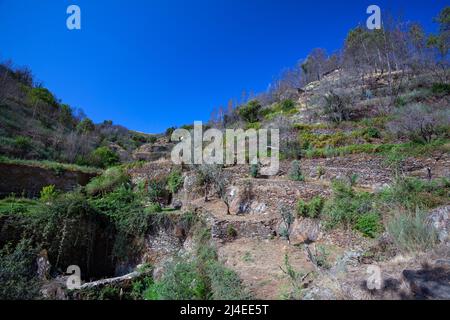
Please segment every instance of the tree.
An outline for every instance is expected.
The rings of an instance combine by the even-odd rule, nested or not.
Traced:
[[[450,43],[450,6],[446,6],[440,13],[439,16],[435,18],[435,22],[439,23],[439,33],[435,35],[431,35],[428,40],[428,46],[437,49],[440,54],[442,58],[445,58],[448,54]]]
[[[399,136],[408,138],[414,141],[429,143],[438,135],[441,127],[450,124],[450,112],[447,110],[437,111],[423,105],[417,104],[404,107],[404,108],[397,112],[396,119],[389,124],[390,131]]]
[[[96,166],[103,168],[111,167],[112,166],[118,164],[120,160],[118,155],[108,147],[100,147],[95,150],[92,153],[90,159],[91,157],[91,163]]]
[[[325,50],[321,48],[313,49],[309,56],[307,57],[306,61],[302,64],[302,68],[307,78],[307,82],[320,81],[323,75],[326,71],[327,64],[328,60],[327,54]]]
[[[300,161],[296,160],[294,160],[291,164],[291,166],[289,172],[289,178],[294,181],[300,181],[300,182],[305,180],[305,178],[301,170],[300,163]]]
[[[252,100],[246,105],[239,108],[239,114],[242,119],[250,123],[254,123],[258,121],[259,119],[259,112],[262,106],[261,105],[258,100]]]
[[[330,121],[337,123],[350,120],[352,114],[351,107],[351,97],[345,93],[338,94],[332,90],[324,96],[325,103],[324,104],[323,111]]]
[[[83,118],[85,119],[81,120],[77,126],[77,131],[80,133],[87,134],[92,132],[95,130],[95,126],[93,122],[93,121],[88,118]]]

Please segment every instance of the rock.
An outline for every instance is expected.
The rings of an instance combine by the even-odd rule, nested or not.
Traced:
[[[428,218],[431,225],[435,228],[438,233],[439,241],[442,243],[450,243],[450,204],[436,209],[430,212],[430,214]]]
[[[446,300],[450,299],[450,285],[449,281],[450,277],[450,272],[448,269],[440,268],[433,268],[435,269],[411,271],[413,270],[404,270],[402,274],[405,280],[409,283],[411,290],[414,294],[416,298],[421,299],[441,299]]]
[[[182,208],[183,204],[181,200],[177,199],[176,199],[172,201],[171,208],[175,210],[180,210]]]
[[[296,245],[305,243],[309,243],[317,241],[320,233],[320,225],[316,220],[307,218],[305,219],[296,219],[293,224],[291,228],[290,237],[291,244]]]

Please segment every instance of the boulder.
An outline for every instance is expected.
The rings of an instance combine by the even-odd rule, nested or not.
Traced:
[[[304,219],[295,219],[295,220],[291,227],[290,236],[290,240],[291,244],[296,245],[307,243],[311,243],[317,241],[319,237],[320,231],[320,226],[318,221],[313,219],[306,218]]]
[[[450,285],[449,281],[450,277],[450,270],[443,268],[433,268],[435,269],[423,270],[404,270],[402,274],[404,278],[410,286],[412,292],[416,298],[421,299],[435,299],[450,300]]]
[[[439,240],[442,243],[450,243],[450,205],[440,207],[430,212],[428,219],[430,223],[436,230],[438,234]]]

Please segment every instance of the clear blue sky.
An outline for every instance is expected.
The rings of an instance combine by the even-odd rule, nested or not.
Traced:
[[[366,8],[371,4],[378,4],[381,8],[403,16],[404,20],[421,21],[429,32],[436,30],[432,18],[447,4],[449,0],[350,0],[340,1],[312,0],[308,1],[234,0],[70,0],[0,0],[0,57],[31,68],[38,79],[64,102],[83,109],[96,123],[108,118],[131,129],[146,132],[160,132],[170,126],[191,123],[195,120],[207,120],[213,107],[226,104],[229,98],[239,98],[243,90],[262,92],[279,72],[307,55],[312,48],[323,47],[331,51],[340,47],[349,29],[366,20]],[[66,27],[66,10],[69,4],[78,4],[82,11],[82,31],[69,31]]]

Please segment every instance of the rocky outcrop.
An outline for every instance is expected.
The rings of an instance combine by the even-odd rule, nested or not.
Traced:
[[[315,242],[318,240],[320,232],[320,226],[318,221],[313,219],[306,218],[304,219],[296,219],[292,225],[289,238],[292,245],[297,245],[305,243],[310,243]]]
[[[38,197],[43,187],[53,185],[59,190],[67,192],[72,190],[79,185],[83,186],[87,184],[91,179],[97,175],[96,173],[90,173],[62,169],[48,169],[40,167],[28,165],[10,164],[0,163],[0,197],[8,196],[12,194],[21,195],[32,198]]]
[[[438,234],[439,241],[442,243],[450,243],[450,205],[440,207],[430,212],[428,219],[431,224],[436,230]]]

